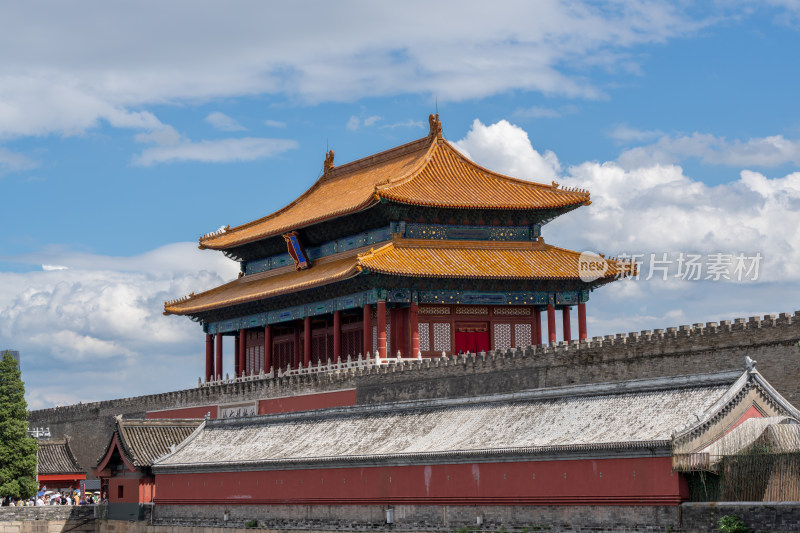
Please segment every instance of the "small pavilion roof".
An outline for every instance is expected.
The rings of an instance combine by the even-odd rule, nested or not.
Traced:
[[[728,394],[734,389],[741,390],[740,371],[717,374],[673,377],[533,390],[519,393],[467,398],[413,401],[371,406],[342,407],[309,412],[206,421],[202,427],[171,454],[154,464],[156,472],[201,471],[225,471],[249,469],[277,469],[344,464],[379,465],[477,461],[522,460],[526,457],[554,457],[619,454],[669,455],[675,429],[695,425],[697,412],[715,416],[721,400],[728,406],[737,403],[737,394]]]
[[[546,244],[543,240],[519,242],[493,241],[456,241],[395,239],[376,249],[357,249],[316,260],[311,268],[297,271],[291,266],[243,277],[211,290],[165,303],[165,314],[188,315],[263,299],[337,282],[367,272],[411,277],[465,279],[568,280],[580,280],[579,265],[580,253]],[[614,259],[606,259],[608,267],[599,282],[607,281],[630,274],[630,265]]]
[[[554,209],[576,207],[590,202],[588,191],[559,188],[556,183],[544,184],[509,177],[488,170],[469,160],[442,137],[440,125],[435,129],[432,118],[432,130],[429,136],[369,157],[337,167],[330,165],[314,185],[289,205],[265,217],[240,226],[208,234],[200,239],[200,248],[224,250],[273,236],[319,222],[366,209],[382,201],[414,205],[446,208],[518,210]]]
[[[41,474],[85,474],[85,472],[78,463],[69,445],[69,438],[62,440],[55,440],[39,441],[38,456],[38,472]]]
[[[773,417],[753,418],[747,419],[721,438],[697,452],[709,454],[711,467],[719,463],[724,456],[736,455],[750,448],[758,442],[769,446],[774,453],[784,453],[800,451],[800,424],[797,419],[787,416],[771,416]]]
[[[200,425],[201,421],[192,419],[166,419],[124,420],[121,416],[117,416],[115,422],[116,426],[110,442],[98,465],[97,470],[103,470],[116,447],[125,462],[134,467],[148,467],[158,458],[164,456],[185,439]]]

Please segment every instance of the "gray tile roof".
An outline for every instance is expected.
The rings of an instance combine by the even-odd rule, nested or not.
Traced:
[[[78,463],[69,446],[69,438],[62,440],[57,440],[39,441],[38,458],[38,472],[41,474],[70,474],[85,473]]]
[[[123,452],[135,467],[151,466],[154,461],[170,452],[172,447],[176,446],[186,439],[200,424],[201,420],[170,419],[126,420],[117,416],[115,434],[118,435]]]
[[[741,374],[737,372],[718,375],[642,380],[610,384],[543,389],[522,393],[471,398],[409,402],[385,405],[338,408],[312,412],[207,421],[200,430],[174,452],[153,465],[155,471],[255,468],[285,468],[295,465],[344,462],[394,464],[441,460],[449,462],[484,456],[585,453],[591,450],[638,450],[642,453],[670,454],[669,447],[673,431],[688,425],[720,399]]]

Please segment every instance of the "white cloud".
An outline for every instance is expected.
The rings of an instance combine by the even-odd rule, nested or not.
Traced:
[[[422,121],[412,120],[414,119],[408,119],[408,120],[391,124],[386,124],[379,127],[383,129],[408,128],[415,128],[424,129],[425,125]]]
[[[612,139],[621,143],[639,142],[648,141],[662,136],[665,134],[658,130],[642,130],[623,124],[618,124],[606,134]]]
[[[38,167],[38,163],[19,153],[0,147],[0,176],[6,173],[27,170]]]
[[[287,127],[285,122],[284,122],[268,119],[264,121],[264,124],[270,127],[283,128]]]
[[[359,129],[360,125],[360,120],[357,116],[353,115],[349,119],[346,125],[346,129],[349,131],[355,131]]]
[[[296,141],[284,139],[256,138],[238,138],[234,139],[206,140],[196,142],[188,141],[182,141],[177,144],[147,148],[133,159],[134,165],[149,166],[158,163],[166,163],[186,161],[213,163],[250,161],[275,156],[299,146]]]
[[[737,140],[729,141],[723,137],[718,137],[708,134],[695,133],[689,136],[672,137],[668,136],[661,137],[656,143],[627,150],[620,155],[619,161],[626,169],[656,164],[669,164],[676,163],[688,158],[696,158],[707,164],[742,167],[743,166],[755,166],[772,167],[788,163],[800,165],[800,140],[789,140],[780,135],[749,139],[745,141]],[[628,140],[644,140],[631,138]]]
[[[534,106],[527,108],[519,109],[514,112],[514,116],[526,118],[558,118],[562,116],[561,112],[555,109],[538,106]]]
[[[679,252],[700,254],[704,265],[702,279],[708,275],[709,255],[719,253],[751,257],[762,254],[758,279],[741,281],[683,280],[672,277],[665,281],[658,270],[649,282],[649,260],[642,270],[639,280],[614,283],[593,293],[591,306],[604,310],[593,317],[589,328],[596,335],[742,316],[792,311],[800,292],[800,170],[779,178],[768,178],[759,172],[743,169],[728,183],[711,187],[685,174],[682,168],[676,165],[652,164],[628,169],[617,162],[585,162],[560,172],[556,156],[540,157],[523,130],[504,121],[486,127],[477,120],[466,138],[456,143],[459,147],[467,144],[467,151],[480,164],[513,176],[527,178],[549,172],[561,185],[589,189],[593,203],[559,217],[542,229],[546,242],[578,250],[595,250],[609,254],[656,254],[658,259],[666,251],[673,262]]]
[[[375,115],[368,117],[364,119],[363,124],[366,128],[373,125],[382,119],[382,117]]]
[[[49,271],[66,270],[69,268],[68,267],[61,265],[53,265],[43,264],[42,266],[42,270],[45,271]]]
[[[449,5],[415,1],[398,10],[395,5],[362,2],[282,4],[278,10],[272,5],[251,2],[237,6],[210,6],[188,10],[189,3],[138,3],[120,7],[94,1],[77,8],[56,3],[45,18],[36,6],[25,2],[4,6],[0,19],[0,48],[16,52],[5,58],[0,80],[0,137],[81,133],[105,120],[116,127],[154,129],[159,121],[142,106],[207,101],[216,98],[277,94],[309,103],[415,93],[434,94],[443,100],[462,100],[519,90],[586,98],[602,96],[602,90],[586,81],[588,71],[627,65],[631,60],[624,52],[641,43],[658,43],[690,33],[707,23],[693,20],[672,3],[627,1],[602,6],[546,0],[539,2],[511,1],[491,4],[477,0],[465,1],[455,11]]]
[[[111,257],[69,252],[45,252],[7,259],[36,264],[45,259],[48,263],[69,266],[65,269],[20,273],[0,272],[0,345],[13,346],[22,352],[23,377],[27,384],[32,408],[61,403],[157,392],[191,386],[202,371],[202,330],[186,318],[162,316],[163,301],[216,286],[237,276],[238,264],[223,257],[221,253],[197,250],[196,243],[175,243],[135,257]],[[47,391],[46,395],[37,395],[34,391]]]
[[[464,139],[452,143],[467,156],[489,169],[511,176],[541,182],[548,182],[558,177],[561,166],[555,154],[549,150],[541,154],[533,148],[527,133],[523,129],[504,120],[487,127],[476,118],[471,128]]]
[[[223,131],[243,131],[247,129],[230,116],[220,112],[213,112],[206,117],[205,121],[207,122],[216,128]]]

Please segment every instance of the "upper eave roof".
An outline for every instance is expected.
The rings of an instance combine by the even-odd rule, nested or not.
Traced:
[[[590,202],[588,191],[561,188],[555,183],[548,185],[508,177],[488,170],[467,159],[443,138],[440,130],[433,129],[429,136],[369,157],[337,167],[330,166],[311,188],[284,208],[258,220],[233,228],[226,228],[200,238],[200,248],[225,250],[368,208],[382,200],[413,205],[449,208],[515,210],[560,209],[580,206]]]
[[[364,271],[390,275],[434,278],[469,279],[541,280],[579,280],[579,253],[546,244],[542,239],[538,241],[456,241],[395,239],[376,249],[358,249],[316,260],[311,268],[297,271],[292,266],[243,277],[208,291],[166,303],[164,314],[190,315],[239,304],[251,302],[324,285],[353,277]],[[631,265],[615,259],[605,259],[608,269],[594,282],[600,284],[631,274]]]

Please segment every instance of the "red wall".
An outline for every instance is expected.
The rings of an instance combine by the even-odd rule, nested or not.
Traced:
[[[312,410],[332,407],[349,406],[356,404],[356,389],[347,390],[324,393],[311,394],[278,398],[272,399],[259,400],[258,405],[258,414],[269,414]]]
[[[684,478],[671,470],[671,457],[649,457],[643,458],[522,462],[349,468],[182,474],[160,474],[156,476],[157,504],[395,504],[408,503],[429,504],[626,505],[676,505],[688,497],[688,487]]]
[[[301,411],[335,407],[356,405],[356,389],[320,393],[259,400],[258,405],[258,414],[268,414]],[[158,411],[146,412],[146,419],[180,418],[195,419],[203,419],[206,413],[211,412],[211,418],[218,418],[218,406],[202,406],[198,407],[180,408]]]
[[[762,418],[765,416],[752,404],[747,411],[724,433],[726,434],[733,430],[745,421],[751,418]]]
[[[146,419],[178,419],[182,418],[189,419],[200,419],[204,418],[206,413],[211,413],[210,418],[217,418],[217,406],[203,406],[201,407],[180,408],[160,411],[146,412]]]
[[[155,490],[155,484],[152,476],[145,476],[141,477],[113,477],[109,478],[108,491],[108,496],[109,502],[114,503],[122,502],[127,503],[147,503],[152,502]],[[123,494],[122,498],[118,497],[120,485],[123,487]]]

